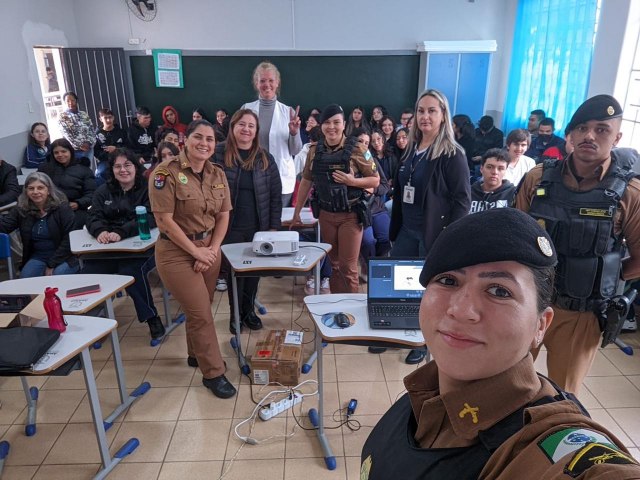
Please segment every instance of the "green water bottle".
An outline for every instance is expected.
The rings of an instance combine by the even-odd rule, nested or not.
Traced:
[[[145,206],[136,206],[137,223],[139,232],[139,236],[141,240],[147,240],[151,239],[151,237],[147,215],[147,211]]]

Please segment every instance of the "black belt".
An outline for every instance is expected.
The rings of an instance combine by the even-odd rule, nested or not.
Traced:
[[[211,231],[204,231],[206,232],[202,232],[194,234],[185,234],[188,239],[193,241],[202,240],[206,239],[209,235]],[[160,238],[166,240],[170,240],[170,239],[166,234],[162,233],[160,233]]]
[[[581,312],[594,311],[599,301],[591,299],[578,299],[563,295],[556,295],[553,301],[553,304],[560,308],[571,311],[577,311]]]

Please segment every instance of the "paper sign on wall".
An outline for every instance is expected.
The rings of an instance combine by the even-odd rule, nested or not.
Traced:
[[[158,49],[154,49],[153,52],[156,87],[180,88],[184,88],[182,68],[182,59],[181,50]]]

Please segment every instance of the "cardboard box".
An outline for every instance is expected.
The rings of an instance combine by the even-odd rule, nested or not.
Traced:
[[[0,313],[0,328],[9,328],[19,326],[33,326],[44,318],[46,318],[46,313],[43,306],[44,294],[33,296],[31,302],[29,303],[17,313]],[[7,297],[13,297],[11,296],[0,296],[0,300]]]
[[[266,385],[271,382],[275,382],[289,386],[294,386],[298,384],[302,360],[302,342],[303,332],[281,329],[283,330],[270,330],[261,340],[256,343],[256,349],[254,355],[250,358],[254,384]]]

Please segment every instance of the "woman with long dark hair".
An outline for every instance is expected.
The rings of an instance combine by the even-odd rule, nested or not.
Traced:
[[[353,135],[353,131],[358,128],[362,128],[369,133],[371,131],[371,127],[366,117],[365,109],[359,105],[353,108],[348,118],[345,130],[345,135],[348,137]]]
[[[473,162],[473,157],[477,156],[476,135],[474,126],[469,116],[463,114],[459,114],[452,117],[452,124],[456,141],[464,150],[467,159],[467,163],[472,174],[474,173],[477,164]]]
[[[78,259],[71,253],[69,232],[73,230],[74,214],[64,194],[54,184],[48,175],[40,172],[33,172],[27,176],[23,190],[18,198],[16,207],[10,210],[8,214],[0,216],[0,233],[10,233],[18,229],[23,247],[20,277],[25,278],[47,275],[60,275],[76,273],[79,269]]]
[[[41,122],[37,122],[32,124],[29,135],[28,142],[25,152],[23,168],[38,168],[46,159],[49,152],[49,147],[51,143],[47,125]]]
[[[252,109],[240,109],[231,117],[229,133],[226,142],[217,146],[214,161],[223,168],[229,184],[233,209],[231,213],[228,231],[222,244],[249,242],[253,240],[253,236],[257,231],[278,230],[281,226],[282,200],[280,175],[273,156],[259,146],[259,127],[257,114]],[[254,306],[258,285],[258,277],[237,278],[239,309],[241,324],[252,330],[262,329],[262,322],[255,312]],[[230,324],[230,331],[235,334],[233,303],[233,287],[228,280],[228,294],[231,311]],[[225,259],[223,270],[230,271]]]
[[[155,221],[150,205],[147,182],[144,176],[144,167],[140,164],[132,151],[125,149],[116,149],[109,155],[107,175],[107,181],[96,190],[87,216],[86,225],[88,232],[102,244],[114,243],[139,234],[137,223],[136,206],[145,206],[150,229],[155,227]],[[164,336],[165,329],[156,309],[147,276],[156,265],[152,250],[149,257],[139,258],[132,256],[99,260],[85,259],[82,273],[120,274],[133,276],[136,282],[125,288],[133,301],[139,322],[148,324],[152,340]]]

